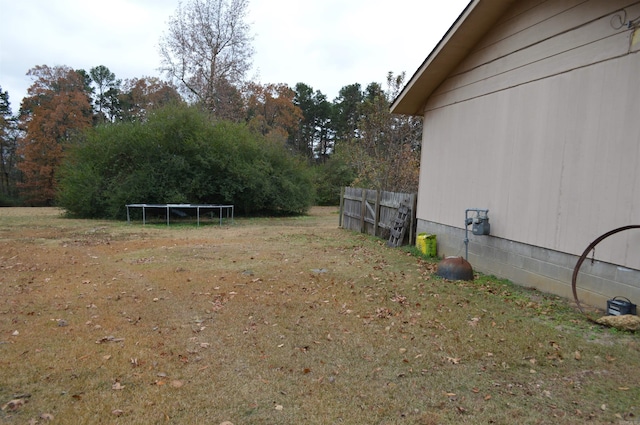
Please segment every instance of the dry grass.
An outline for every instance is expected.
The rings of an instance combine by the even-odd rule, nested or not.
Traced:
[[[402,249],[387,249],[382,241],[338,229],[336,209],[321,208],[304,217],[275,219],[241,219],[228,226],[147,225],[63,219],[54,209],[0,209],[0,405],[0,423],[40,423],[109,424],[163,423],[216,424],[229,420],[235,424],[535,424],[630,423],[640,421],[640,337],[592,326],[562,299],[518,288],[485,276],[472,283],[449,283],[431,275],[433,265]]]

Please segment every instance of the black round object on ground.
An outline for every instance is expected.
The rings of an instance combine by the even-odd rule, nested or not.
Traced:
[[[470,281],[474,279],[472,265],[462,257],[446,257],[438,263],[436,275],[451,280],[461,280]]]

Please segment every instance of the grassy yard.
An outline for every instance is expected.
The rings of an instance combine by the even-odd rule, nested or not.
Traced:
[[[10,209],[0,211],[0,423],[117,424],[320,424],[640,424],[640,335],[595,326],[558,297],[518,288],[505,281],[480,275],[474,282],[448,282],[433,275],[435,264],[417,256],[412,249],[388,249],[383,241],[339,229],[336,208],[314,208],[307,217],[238,219],[223,226],[167,225],[64,219],[56,209]]]

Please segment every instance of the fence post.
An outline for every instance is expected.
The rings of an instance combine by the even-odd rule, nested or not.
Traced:
[[[410,227],[409,242],[410,246],[415,245],[416,231],[416,221],[417,215],[416,211],[417,207],[417,195],[412,193],[411,198],[412,198],[411,205],[411,218]]]
[[[373,210],[375,211],[374,216],[374,236],[380,236],[378,235],[380,216],[380,210],[381,196],[381,192],[378,188],[376,195],[375,209]]]
[[[366,228],[366,224],[365,219],[366,213],[367,191],[366,189],[362,189],[361,210],[360,218],[361,222],[361,226],[360,233],[364,233]]]
[[[345,187],[341,187],[340,201],[339,216],[339,228],[342,228],[343,222],[344,205]]]

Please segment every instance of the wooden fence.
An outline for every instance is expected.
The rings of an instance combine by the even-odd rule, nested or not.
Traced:
[[[411,208],[406,225],[405,240],[411,245],[415,243],[416,207],[416,194],[412,194],[346,187],[342,189],[340,204],[340,214],[339,225],[343,228],[377,236],[385,239],[389,238],[391,230],[398,215],[398,210],[402,203]]]

